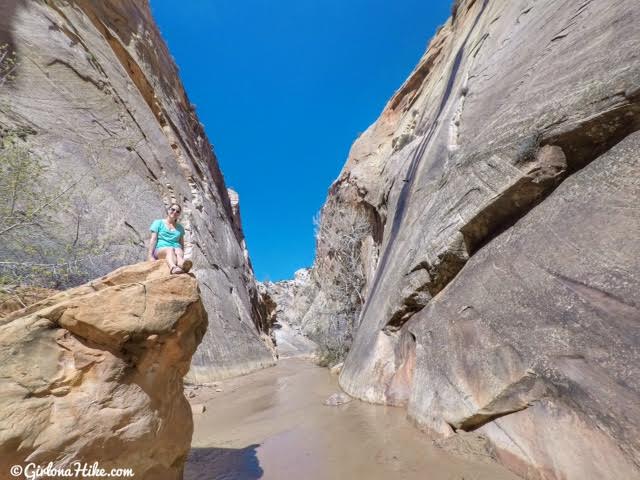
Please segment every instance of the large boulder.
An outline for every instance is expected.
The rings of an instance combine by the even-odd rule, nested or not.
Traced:
[[[196,279],[188,275],[169,275],[163,261],[143,263],[119,269],[106,276],[76,288],[65,291],[9,315],[0,322],[0,471],[9,472],[10,466],[33,463],[44,467],[51,461],[55,467],[69,467],[76,461],[89,464],[96,462],[108,472],[111,468],[132,468],[136,479],[181,479],[184,462],[190,448],[193,425],[191,410],[183,392],[183,378],[189,369],[192,356],[205,334],[207,319]]]
[[[19,310],[55,294],[59,292],[56,290],[25,285],[21,286],[17,285],[7,285],[0,288],[0,319],[15,311]]]

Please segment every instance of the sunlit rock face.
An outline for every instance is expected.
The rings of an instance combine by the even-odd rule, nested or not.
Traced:
[[[270,306],[270,323],[273,333],[279,358],[286,358],[300,356],[311,357],[318,353],[318,345],[308,337],[313,335],[313,325],[309,320],[309,310],[310,304],[317,290],[311,277],[309,269],[301,269],[295,272],[294,279],[276,282],[266,282],[258,284],[265,303]]]
[[[364,301],[350,323],[357,331],[339,380],[346,393],[368,401],[406,406],[410,417],[430,432],[446,436],[460,430],[477,430],[489,438],[502,462],[527,479],[611,479],[640,477],[640,358],[640,222],[638,173],[640,114],[640,6],[639,2],[465,0],[456,3],[455,16],[439,29],[414,71],[389,102],[378,120],[355,142],[343,171],[330,190],[320,230],[328,239],[357,234],[359,269],[353,269]],[[333,244],[319,240],[314,274],[319,277],[316,298],[338,298],[343,283]]]
[[[0,3],[0,44],[15,54],[16,69],[0,88],[0,125],[4,137],[12,135],[29,155],[47,168],[32,188],[55,198],[54,206],[43,209],[44,231],[17,229],[3,236],[2,262],[57,264],[54,280],[57,288],[73,286],[127,264],[143,260],[147,254],[149,227],[154,219],[163,217],[169,204],[177,201],[184,209],[180,220],[186,228],[186,250],[195,263],[193,271],[201,284],[203,303],[209,315],[209,330],[194,358],[190,376],[191,381],[205,381],[242,373],[273,364],[274,358],[253,274],[245,249],[241,226],[236,220],[216,157],[182,85],[175,64],[156,27],[147,1],[43,1],[8,0]],[[37,199],[22,201],[38,207]]]
[[[51,462],[55,469],[74,468],[74,462],[91,465],[94,461],[107,472],[114,468],[130,468],[137,479],[181,479],[184,463],[190,448],[193,425],[191,410],[183,392],[183,377],[189,369],[191,359],[207,328],[207,315],[202,304],[197,280],[191,275],[169,275],[162,261],[127,266],[86,284],[57,294],[13,313],[0,320],[0,358],[2,366],[0,385],[0,468],[7,473],[12,465],[26,466],[31,463],[45,467]]]

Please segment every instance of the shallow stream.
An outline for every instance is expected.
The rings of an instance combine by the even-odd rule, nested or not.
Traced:
[[[421,479],[438,480],[512,480],[518,478],[489,459],[476,455],[455,454],[439,448],[407,419],[405,409],[368,404],[355,400],[340,406],[326,406],[322,403],[332,394],[340,391],[335,376],[307,360],[295,359],[280,360],[277,366],[221,382],[216,386],[197,389],[190,401],[194,404],[205,404],[206,411],[194,414],[195,428],[191,452],[185,472],[185,480],[297,480]]]

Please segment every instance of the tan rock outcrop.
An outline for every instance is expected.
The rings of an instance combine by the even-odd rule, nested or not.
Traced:
[[[13,285],[0,288],[0,320],[13,312],[19,310],[55,294],[59,291],[45,288],[29,286],[19,286]]]
[[[485,435],[505,464],[528,479],[615,479],[640,477],[639,424],[640,269],[640,230],[638,176],[640,113],[640,6],[637,2],[464,0],[456,2],[455,15],[437,32],[415,70],[388,103],[378,120],[356,141],[324,207],[314,270],[317,311],[353,312],[346,327],[358,330],[340,376],[340,385],[350,395],[373,402],[407,406],[410,416],[430,432],[449,437],[457,431],[476,431]],[[357,240],[351,257],[360,260],[350,285],[360,285],[359,295],[348,298],[350,308],[334,303],[344,297],[345,265],[334,260],[349,250],[330,240],[346,236]]]
[[[17,205],[25,211],[40,207],[37,229],[15,228],[2,234],[3,248],[0,252],[0,276],[35,276],[35,283],[52,282],[56,288],[67,288],[146,258],[150,223],[166,214],[165,207],[175,201],[183,206],[182,222],[186,230],[186,250],[194,262],[193,271],[202,289],[202,300],[209,315],[210,328],[194,358],[190,374],[192,381],[210,381],[274,364],[274,359],[252,270],[246,253],[241,227],[235,216],[216,157],[181,83],[178,70],[156,26],[147,0],[73,0],[53,1],[9,0],[0,2],[0,47],[5,44],[16,57],[12,77],[0,83],[0,140],[15,135],[21,153],[29,152],[30,168],[45,167],[22,192]]]
[[[12,314],[0,321],[0,363],[3,367],[0,382],[0,470],[3,479],[12,465],[36,464],[44,467],[51,461],[55,467],[67,467],[76,461],[90,464],[97,461],[100,467],[108,471],[112,468],[132,468],[137,479],[179,479],[190,446],[193,427],[191,410],[183,392],[183,378],[189,369],[191,359],[205,333],[207,322],[196,279],[188,275],[169,275],[163,261],[143,263],[119,269],[102,278],[60,293]]]

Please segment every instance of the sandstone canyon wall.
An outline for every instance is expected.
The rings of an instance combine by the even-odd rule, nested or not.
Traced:
[[[273,349],[239,221],[236,195],[232,206],[212,148],[179,79],[178,71],[156,27],[147,0],[10,0],[0,3],[0,46],[16,57],[12,74],[2,79],[0,87],[0,120],[5,152],[9,147],[31,161],[28,182],[19,181],[23,196],[11,210],[19,211],[38,210],[35,223],[1,232],[4,247],[0,253],[3,276],[52,283],[55,288],[73,286],[127,264],[145,259],[151,220],[165,216],[165,207],[174,201],[184,206],[181,221],[187,230],[186,246],[202,289],[202,299],[209,316],[209,330],[194,358],[190,379],[202,381],[238,374],[274,363]]]
[[[351,285],[358,285],[358,296],[350,296],[348,328],[357,331],[340,377],[340,385],[351,395],[372,402],[406,406],[410,417],[427,430],[447,437],[460,430],[481,432],[492,442],[500,459],[516,472],[530,479],[605,479],[640,478],[640,209],[640,96],[640,5],[637,1],[467,0],[455,2],[453,15],[435,35],[417,66],[386,106],[379,119],[354,143],[345,167],[331,188],[323,211],[311,289],[302,300],[301,316],[344,295],[345,273],[340,265],[341,247],[331,238],[356,238],[358,267],[352,269]]]

